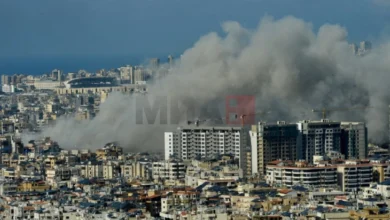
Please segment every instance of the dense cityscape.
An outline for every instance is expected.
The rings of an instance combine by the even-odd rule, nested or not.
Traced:
[[[0,220],[390,220],[390,39],[389,24],[390,0],[326,1],[298,0],[201,0],[193,1],[159,0],[137,1],[132,0],[22,1],[0,1]]]
[[[278,121],[274,123],[261,121],[250,124],[244,122],[247,115],[236,115],[242,123],[235,125],[205,125],[202,120],[190,121],[174,130],[166,130],[159,135],[164,136],[164,149],[156,152],[131,152],[116,142],[102,143],[97,150],[85,149],[81,146],[63,149],[51,136],[27,141],[23,134],[41,134],[60,118],[72,118],[78,121],[93,120],[99,113],[99,107],[109,98],[111,93],[118,92],[129,96],[148,93],[148,81],[169,75],[175,59],[169,55],[165,62],[160,63],[160,59],[154,57],[147,66],[126,66],[108,70],[100,70],[93,74],[83,69],[75,73],[65,73],[56,69],[47,74],[36,76],[19,74],[2,75],[1,116],[1,181],[0,185],[1,219],[59,219],[79,220],[102,219],[286,219],[390,219],[387,207],[390,201],[390,163],[388,150],[369,143],[368,130],[364,122],[334,121],[327,118],[331,112],[344,110],[340,109],[328,109],[312,110],[322,114],[321,120],[303,120],[296,122]],[[371,50],[371,43],[362,41],[359,46],[349,45],[354,55],[363,56]]]

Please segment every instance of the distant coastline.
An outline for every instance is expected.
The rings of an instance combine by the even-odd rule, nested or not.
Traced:
[[[65,72],[76,72],[81,69],[86,70],[90,72],[94,72],[101,69],[111,69],[120,67],[126,65],[138,65],[147,63],[149,58],[154,57],[159,57],[164,63],[167,56],[141,56],[130,55],[128,56],[124,55],[122,56],[83,56],[75,57],[77,56],[67,57],[16,57],[8,58],[0,57],[0,74],[5,74],[9,75],[16,74],[20,74],[37,75],[50,72],[54,69],[59,69]]]

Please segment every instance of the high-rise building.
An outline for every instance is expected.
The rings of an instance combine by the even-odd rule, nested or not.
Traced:
[[[77,112],[81,106],[84,105],[85,105],[85,97],[82,95],[77,95],[77,96],[75,100],[75,108]]]
[[[137,67],[134,72],[134,83],[132,84],[136,84],[137,82],[141,82],[145,81],[145,70],[143,68],[139,67]]]
[[[150,59],[150,66],[153,68],[158,68],[160,63],[160,59],[158,58],[154,58]]]
[[[372,50],[372,46],[371,42],[367,41],[362,41],[361,43],[360,41],[360,46],[358,50],[358,53],[356,53],[360,56],[363,56],[369,52],[370,52],[371,48]]]
[[[2,75],[1,77],[2,85],[7,84],[7,85],[10,84],[10,76],[6,75]]]
[[[341,148],[341,133],[340,122],[334,122],[324,119],[320,121],[302,121],[298,123],[298,129],[301,134],[301,145],[298,151],[298,158],[313,162],[313,156],[325,156],[332,151],[336,151],[340,152]]]
[[[344,155],[346,159],[363,159],[367,158],[368,152],[367,132],[367,128],[364,123],[360,122],[341,122],[342,135],[341,146],[341,150],[340,152]]]
[[[246,161],[245,159],[246,155],[248,140],[248,130],[241,127],[226,127],[188,126],[179,128],[177,132],[165,132],[165,159],[167,160],[172,157],[180,159],[193,159],[199,157],[204,158],[216,155],[231,154],[237,159],[239,159],[240,168],[245,169]]]
[[[353,54],[356,55],[358,53],[358,49],[359,49],[357,45],[353,43],[354,44],[350,44],[349,46],[351,49]]]
[[[51,78],[58,81],[61,81],[62,77],[62,72],[60,70],[56,69],[52,70],[51,74]]]
[[[284,122],[277,122],[277,124],[268,124],[261,122],[256,126],[252,126],[252,130],[250,131],[251,145],[251,165],[252,174],[265,174],[266,170],[266,165],[270,162],[276,160],[297,160],[297,146],[299,146],[299,132],[296,124],[288,124]]]
[[[169,55],[168,58],[168,63],[170,67],[172,67],[174,63],[174,59],[172,55]]]
[[[22,74],[20,74],[16,76],[16,84],[22,83],[22,79],[26,77]]]
[[[10,84],[15,85],[19,82],[17,82],[18,80],[18,76],[19,75],[15,74],[11,76],[10,79]]]
[[[364,51],[368,51],[372,49],[372,45],[371,42],[367,41],[364,41],[360,42],[360,49],[362,49]]]
[[[337,166],[338,180],[340,185],[342,189],[342,191],[350,192],[354,191],[356,192],[360,187],[360,189],[364,187],[369,187],[373,179],[373,164],[367,163],[362,163],[361,161],[357,161],[353,160],[355,161],[346,161],[346,163],[345,164],[341,164]]]
[[[132,66],[128,65],[127,66],[119,68],[121,83],[127,83],[134,84],[134,68]]]

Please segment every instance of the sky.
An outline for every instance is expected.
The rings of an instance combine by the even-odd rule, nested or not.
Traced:
[[[235,0],[33,0],[0,0],[0,72],[6,72],[13,68],[17,69],[24,64],[16,62],[8,63],[13,59],[31,59],[30,63],[40,62],[39,59],[76,57],[82,59],[97,57],[102,58],[120,59],[132,57],[142,60],[148,57],[163,56],[170,54],[179,55],[186,49],[192,46],[201,36],[213,31],[221,32],[221,24],[226,21],[237,21],[247,28],[255,28],[263,17],[267,15],[279,18],[290,15],[312,22],[314,30],[326,23],[339,24],[348,30],[350,41],[357,42],[364,40],[378,41],[390,33],[388,23],[390,19],[390,0]]]

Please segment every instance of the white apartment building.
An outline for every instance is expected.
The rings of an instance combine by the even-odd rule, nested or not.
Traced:
[[[186,168],[185,164],[183,162],[171,159],[172,160],[168,160],[159,162],[153,162],[153,166],[152,171],[153,179],[168,179],[170,180],[183,179],[185,178]]]
[[[356,191],[364,187],[368,187],[373,180],[373,164],[367,163],[363,163],[360,161],[346,161],[346,164],[340,164],[337,166],[338,184],[342,189],[342,190],[347,192]]]
[[[337,167],[333,166],[318,166],[308,165],[304,162],[296,162],[295,164],[291,164],[279,161],[271,165],[267,165],[266,172],[266,182],[272,186],[284,186],[291,187],[295,185],[307,186],[319,188],[324,187],[333,187],[337,185]]]
[[[223,127],[191,126],[180,127],[177,132],[165,132],[165,141],[164,145],[165,151],[165,160],[167,160],[173,156],[176,158],[185,160],[190,159],[194,159],[198,156],[204,158],[215,155],[230,154],[235,156],[235,158],[239,159],[240,167],[244,168],[246,163],[245,159],[248,139],[248,131],[241,127]]]
[[[22,219],[31,220],[35,220],[34,215],[35,211],[36,211],[34,207],[33,206],[29,206],[22,204],[24,205],[17,206],[19,205],[11,206],[9,208],[8,213],[5,213],[5,217],[4,220],[11,220]]]
[[[313,156],[326,156],[329,152],[334,151],[341,151],[341,131],[340,122],[334,122],[324,119],[320,121],[311,121],[307,120],[298,122],[298,129],[301,134],[301,144],[300,149],[298,153],[299,158],[313,163]]]
[[[78,165],[81,171],[80,173],[82,177],[86,178],[103,177],[103,167],[102,163],[97,163],[89,161],[89,162],[84,164]]]
[[[377,184],[370,184],[370,186],[363,189],[363,198],[366,198],[375,197],[375,195],[380,195],[385,199],[390,199],[390,180],[386,180]]]
[[[15,91],[15,87],[16,86],[12,85],[3,84],[2,87],[2,92],[7,93],[14,93]]]
[[[251,144],[251,165],[252,175],[257,173],[263,175],[266,171],[266,163],[276,160],[297,160],[297,147],[299,143],[299,133],[296,124],[288,124],[282,121],[280,121],[275,124],[267,124],[263,122],[259,122],[257,126],[252,126],[252,130],[249,132],[250,136]]]

